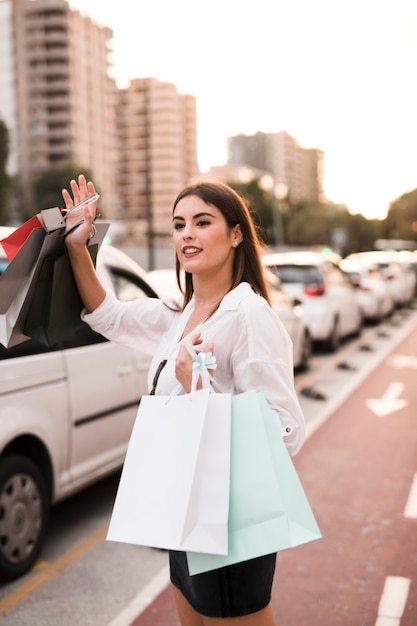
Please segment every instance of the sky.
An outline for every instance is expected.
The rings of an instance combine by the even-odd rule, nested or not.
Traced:
[[[346,204],[352,213],[361,213],[368,218],[385,218],[390,202],[417,186],[417,0],[120,0],[108,2],[101,0],[70,0],[70,5],[113,30],[113,74],[121,88],[132,78],[152,77],[175,84],[179,93],[193,94],[197,100],[197,133],[199,166],[204,172],[214,165],[223,165],[227,159],[227,137],[243,133],[288,131],[303,148],[318,148],[324,151],[324,192],[329,201]]]

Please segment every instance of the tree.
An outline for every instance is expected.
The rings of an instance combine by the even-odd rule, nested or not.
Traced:
[[[9,155],[10,143],[8,128],[4,122],[0,118],[0,224],[6,224],[7,218],[7,203],[10,190],[11,180],[6,171],[7,163]]]
[[[404,194],[398,199],[391,203],[385,222],[385,238],[392,239],[417,240],[417,189]]]
[[[316,202],[312,203],[304,201],[293,205],[288,213],[284,215],[285,221],[286,242],[291,245],[312,247],[317,246],[333,246],[335,232],[340,231],[345,233],[346,241],[337,252],[343,255],[353,251],[372,249],[374,245],[374,241],[381,236],[382,228],[381,222],[377,220],[368,220],[361,215],[351,215],[346,206]]]
[[[63,204],[61,190],[68,187],[70,180],[77,178],[80,171],[84,172],[87,179],[91,179],[91,172],[85,168],[81,168],[78,166],[68,164],[66,165],[53,167],[43,172],[36,180],[34,186],[36,207],[35,212],[44,209],[57,206],[62,208]]]
[[[242,183],[230,180],[227,184],[241,195],[246,201],[262,240],[265,244],[269,245],[274,242],[274,233],[272,209],[273,206],[271,193],[262,188],[258,179],[253,179],[246,183]]]

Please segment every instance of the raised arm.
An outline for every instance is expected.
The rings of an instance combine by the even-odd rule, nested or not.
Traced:
[[[66,226],[66,232],[70,231],[79,221],[83,222],[65,237],[66,244],[74,275],[80,296],[88,313],[94,311],[104,300],[106,292],[97,275],[86,246],[93,224],[96,213],[96,202],[92,202],[68,216]],[[92,182],[87,182],[84,175],[79,175],[78,182],[73,179],[70,183],[72,197],[67,189],[62,190],[62,194],[67,210],[71,208],[96,191]]]

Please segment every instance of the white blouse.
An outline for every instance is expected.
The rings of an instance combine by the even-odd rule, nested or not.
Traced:
[[[217,366],[214,372],[214,388],[222,392],[237,394],[252,390],[263,392],[274,414],[289,452],[294,456],[301,447],[305,438],[305,422],[294,387],[292,345],[290,337],[278,316],[263,298],[255,293],[248,283],[241,283],[224,297],[217,311],[190,334],[201,333],[204,343],[197,348],[203,351],[206,343],[213,343]],[[82,317],[92,328],[113,342],[153,355],[148,377],[149,390],[161,360],[168,360],[159,377],[156,394],[169,395],[178,384],[175,374],[175,361],[181,342],[181,336],[195,305],[194,297],[188,304],[183,312],[173,311],[160,300],[149,298],[126,302],[119,301],[111,292],[107,292],[105,299],[95,311],[89,314],[83,312]]]

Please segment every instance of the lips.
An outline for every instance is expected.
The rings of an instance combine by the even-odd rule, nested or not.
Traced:
[[[187,246],[182,249],[183,254],[186,255],[192,255],[201,252],[201,249],[193,246]]]

